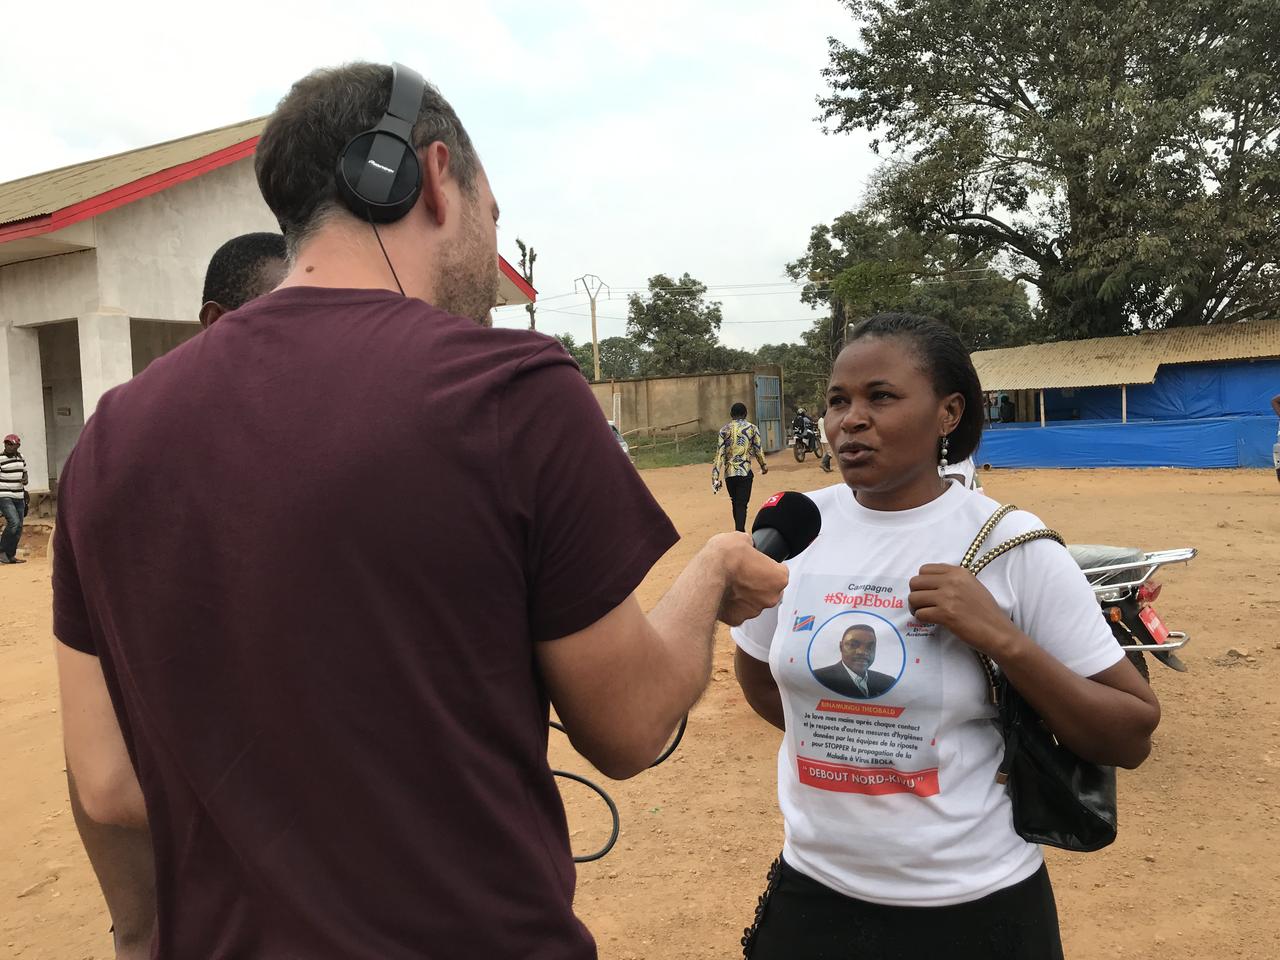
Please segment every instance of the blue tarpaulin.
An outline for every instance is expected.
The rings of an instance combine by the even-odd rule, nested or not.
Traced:
[[[1275,415],[1133,422],[1067,421],[1041,427],[1037,424],[1000,425],[986,431],[975,459],[977,463],[1008,468],[1169,467],[1206,468],[1272,466],[1272,450],[1278,432]],[[1271,397],[1279,387],[1272,380]]]
[[[1154,383],[1128,386],[1128,415],[1130,420],[1183,420],[1201,418],[1266,415],[1270,410],[1270,399],[1280,392],[1280,359],[1159,366]],[[1120,420],[1122,414],[1120,386],[1068,390],[1054,389],[1045,391],[1046,418],[1052,421],[1083,420]]]

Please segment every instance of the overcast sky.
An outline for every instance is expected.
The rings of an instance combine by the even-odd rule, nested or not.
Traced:
[[[783,264],[803,252],[810,228],[857,203],[876,161],[863,137],[825,136],[814,119],[829,35],[854,40],[856,26],[839,0],[653,0],[642,3],[572,0],[437,0],[305,3],[233,0],[194,8],[137,0],[109,3],[8,4],[0,37],[0,124],[8,149],[0,153],[0,182],[267,114],[293,81],[314,67],[355,59],[400,60],[422,72],[451,100],[476,142],[502,208],[499,251],[515,263],[517,235],[538,250],[534,281],[540,293],[539,329],[590,337],[585,296],[572,296],[575,276],[594,272],[613,287],[613,300],[599,300],[601,338],[625,332],[626,294],[655,273],[692,273],[724,303],[723,341],[742,347],[795,339],[814,315],[787,287],[743,286],[784,282]],[[499,310],[499,324],[525,325],[523,310]]]

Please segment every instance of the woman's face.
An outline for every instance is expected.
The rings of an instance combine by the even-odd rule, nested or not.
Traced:
[[[859,494],[859,501],[879,509],[904,509],[925,503],[937,496],[942,486],[937,473],[939,438],[955,429],[965,405],[960,394],[939,398],[912,342],[909,338],[875,336],[854,341],[837,357],[828,390],[825,423],[829,441],[835,449],[844,481]]]

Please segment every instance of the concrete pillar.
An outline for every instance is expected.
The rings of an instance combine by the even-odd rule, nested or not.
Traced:
[[[1039,411],[1040,425],[1045,428],[1046,425],[1045,400],[1045,393],[1042,388],[1039,392]]]
[[[1127,385],[1122,384],[1122,423],[1127,424]]]
[[[78,325],[84,416],[87,423],[102,395],[110,389],[127,381],[133,376],[133,370],[130,319],[127,315],[111,313],[90,313],[78,317]]]
[[[28,463],[29,491],[47,490],[49,485],[48,458],[38,334],[35,328],[19,328],[3,325],[0,329],[0,436],[16,432],[22,439],[21,453]]]

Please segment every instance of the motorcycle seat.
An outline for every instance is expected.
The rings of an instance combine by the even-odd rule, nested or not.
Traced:
[[[1070,554],[1080,568],[1084,570],[1140,561],[1144,558],[1144,553],[1139,549],[1095,544],[1074,544],[1067,546]]]

